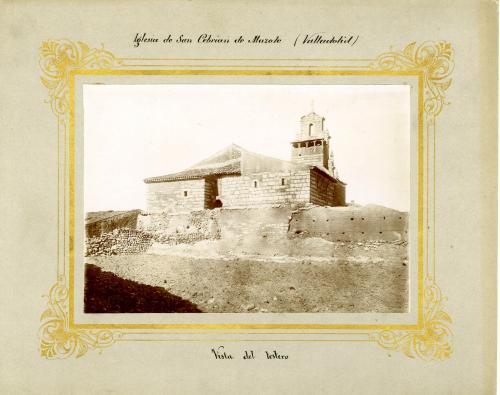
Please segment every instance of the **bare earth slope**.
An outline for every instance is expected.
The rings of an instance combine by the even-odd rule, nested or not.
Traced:
[[[302,257],[232,256],[207,258],[205,254],[197,254],[187,248],[184,253],[157,255],[150,254],[95,257],[86,257],[86,263],[95,265],[124,279],[151,286],[162,287],[169,293],[188,301],[202,312],[404,312],[407,308],[407,248],[405,243],[369,242],[359,243],[337,242],[333,244],[334,257]],[[86,297],[90,298],[97,290],[87,286]],[[164,307],[156,312],[167,312],[169,307]]]

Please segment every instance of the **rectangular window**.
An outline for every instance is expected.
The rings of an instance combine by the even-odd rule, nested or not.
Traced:
[[[184,197],[187,197],[188,195],[188,191],[184,191]]]
[[[254,188],[257,188],[258,184],[258,183],[255,179],[254,184]]]
[[[281,178],[281,185],[284,186],[285,184],[285,178]]]

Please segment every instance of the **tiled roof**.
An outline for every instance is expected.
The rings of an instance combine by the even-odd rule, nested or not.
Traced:
[[[218,175],[237,175],[241,174],[241,164],[242,148],[234,144],[233,144],[206,159],[183,171],[155,177],[149,177],[144,180],[145,183],[152,183],[172,181],[195,179]]]
[[[237,175],[241,174],[241,170],[240,161],[239,161],[222,166],[199,168],[194,168],[179,172],[156,177],[151,177],[144,180],[145,183],[153,183],[171,181],[185,180],[192,179],[197,179],[215,175]]]
[[[232,175],[241,175],[242,169],[241,160],[242,162],[242,153],[266,160],[265,156],[258,154],[254,154],[234,144],[233,144],[206,159],[183,171],[168,174],[160,176],[145,178],[144,183],[154,183],[175,181],[197,179],[213,176]],[[336,182],[344,183],[331,175],[328,170],[322,167],[310,165],[291,164],[296,168],[304,168],[314,169]]]

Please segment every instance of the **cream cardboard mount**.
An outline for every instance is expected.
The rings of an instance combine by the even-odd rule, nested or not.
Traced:
[[[327,330],[335,341],[372,343],[388,350],[401,352],[409,358],[443,361],[453,357],[453,320],[446,311],[446,298],[441,292],[436,276],[439,267],[435,257],[434,231],[435,211],[435,149],[436,119],[446,108],[446,92],[451,87],[454,55],[451,43],[444,41],[412,42],[400,50],[392,50],[370,59],[352,60],[353,68],[348,61],[332,60],[328,66],[314,68],[278,66],[268,69],[220,67],[208,69],[198,68],[140,67],[141,60],[130,61],[101,47],[97,48],[85,43],[68,40],[49,40],[42,43],[40,49],[41,82],[47,89],[48,101],[55,120],[54,125],[59,137],[59,212],[61,216],[59,223],[60,250],[57,265],[57,277],[47,296],[47,306],[42,313],[39,331],[40,353],[43,358],[54,359],[85,356],[90,350],[102,350],[119,342],[146,339],[160,341],[164,328],[193,331],[186,336],[195,336],[196,330],[217,330],[222,333],[241,329],[248,333],[264,329],[268,332],[293,329],[303,333],[310,331]],[[418,157],[419,169],[416,181],[418,185],[418,208],[415,214],[418,218],[418,261],[417,280],[418,318],[414,324],[342,323],[316,325],[279,323],[267,324],[238,323],[176,324],[121,323],[117,324],[82,324],[75,321],[74,305],[75,291],[75,231],[75,201],[75,77],[82,75],[194,75],[209,78],[213,76],[297,76],[304,75],[331,76],[371,76],[375,77],[406,76],[416,79],[418,86]],[[336,178],[330,175],[333,184]]]

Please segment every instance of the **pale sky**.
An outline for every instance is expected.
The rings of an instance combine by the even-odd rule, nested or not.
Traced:
[[[84,211],[145,209],[145,190],[144,178],[180,171],[234,142],[248,150],[290,161],[291,142],[300,126],[300,117],[310,112],[313,101],[315,112],[325,117],[325,125],[330,132],[335,164],[341,180],[347,183],[345,200],[363,204],[378,204],[404,211],[409,211],[410,199],[410,88],[406,85],[158,85],[84,85]]]

